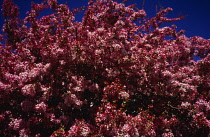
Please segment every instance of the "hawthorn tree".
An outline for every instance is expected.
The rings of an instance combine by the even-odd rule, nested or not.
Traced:
[[[210,124],[210,53],[210,41],[198,36],[187,38],[182,31],[177,31],[175,25],[163,27],[161,23],[179,21],[181,17],[170,19],[166,17],[171,8],[164,9],[157,13],[155,17],[147,18],[144,10],[136,10],[133,5],[128,6],[111,0],[89,0],[84,16],[81,22],[74,21],[77,10],[71,10],[64,4],[60,4],[55,0],[49,0],[39,4],[32,4],[32,8],[24,19],[19,18],[18,7],[10,0],[4,0],[3,7],[3,14],[5,21],[3,28],[4,33],[1,37],[0,56],[0,136],[36,137],[77,136],[123,136],[128,137],[147,136],[151,137],[160,136],[164,137],[183,136],[201,136],[205,137],[209,136]],[[39,16],[39,12],[47,8],[52,9],[52,14],[44,16]],[[192,57],[197,56],[202,59],[195,62]]]

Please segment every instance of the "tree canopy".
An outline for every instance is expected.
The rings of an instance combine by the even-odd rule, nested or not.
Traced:
[[[176,136],[208,136],[210,128],[210,53],[210,41],[198,36],[188,38],[183,31],[177,31],[176,25],[162,26],[162,23],[174,22],[183,18],[180,17],[170,19],[166,17],[171,8],[164,9],[158,12],[155,17],[148,18],[145,11],[137,9],[132,5],[126,7],[124,3],[120,3],[110,0],[89,0],[82,22],[75,21],[75,14],[82,9],[70,10],[66,4],[60,4],[55,0],[47,0],[40,4],[33,3],[31,9],[23,20],[18,17],[18,7],[10,0],[4,0],[2,11],[6,22],[3,27],[4,34],[0,35],[1,40],[0,49],[0,136],[44,136],[54,137],[59,136],[114,136],[118,137],[155,136],[171,137]],[[39,11],[50,8],[53,14],[39,17]],[[196,56],[202,59],[196,62],[192,59]]]

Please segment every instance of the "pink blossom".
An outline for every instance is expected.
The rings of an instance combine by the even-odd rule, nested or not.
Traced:
[[[30,129],[28,128],[24,128],[19,131],[19,136],[22,137],[26,137],[30,136]]]
[[[122,10],[123,9],[125,5],[121,3],[119,3],[115,5],[115,9],[118,10]]]
[[[188,102],[182,102],[181,106],[185,109],[186,109],[190,108],[191,104]]]
[[[116,27],[119,28],[123,27],[125,25],[124,21],[120,20],[118,20],[115,24]]]
[[[48,106],[46,103],[42,102],[40,103],[35,105],[35,110],[40,113],[46,112],[46,110]]]
[[[11,86],[5,84],[1,82],[0,83],[0,89],[1,91],[5,90]]]
[[[118,44],[113,44],[112,47],[113,45],[114,49],[119,50],[121,48],[123,48]]]
[[[134,13],[134,10],[131,8],[127,7],[125,7],[124,11],[125,9],[125,13],[126,11],[129,15],[130,14]]]
[[[162,72],[164,76],[168,77],[172,77],[174,75],[169,71],[167,70]]]
[[[88,125],[82,120],[80,121],[81,120],[76,120],[75,124],[71,127],[70,126],[70,130],[68,132],[69,134],[67,135],[72,136],[84,136],[84,137],[88,136],[91,130],[90,129]]]
[[[171,132],[167,132],[169,133],[164,133],[163,132],[162,137],[174,137],[174,134]]]
[[[195,106],[194,104],[195,108],[199,111],[198,112],[206,111],[210,111],[210,102],[208,101],[202,100],[204,99],[199,99],[198,101],[197,99]]]
[[[67,94],[64,100],[65,100],[65,104],[70,107],[72,105],[77,101],[77,98],[75,94],[71,94],[69,95]],[[79,103],[79,102],[78,101],[78,103]]]
[[[130,97],[129,93],[128,93],[124,91],[125,92],[120,92],[119,95],[120,97],[118,98],[127,99]]]
[[[28,72],[22,72],[19,74],[21,82],[25,82],[28,78]]]
[[[26,96],[31,96],[32,97],[36,95],[36,93],[35,84],[27,84],[29,85],[25,85],[21,90],[22,94]]]
[[[29,81],[30,80],[32,80],[39,76],[41,73],[41,72],[39,68],[35,68],[31,70],[28,74]]]
[[[56,123],[60,123],[62,121],[59,119],[57,119],[55,115],[50,113],[51,114],[47,114],[47,116],[50,120],[51,122]]]
[[[83,101],[79,100],[76,100],[75,103],[75,108],[80,109],[82,106],[83,105]]]
[[[132,126],[128,124],[124,124],[122,128],[122,131],[125,132],[129,132],[131,130]]]
[[[15,81],[19,81],[19,77],[20,76],[9,73],[6,72],[4,75],[5,79],[11,82],[11,83],[15,83]]]
[[[9,126],[15,130],[17,130],[21,129],[24,125],[24,121],[21,119],[12,119],[10,123],[9,122]]]

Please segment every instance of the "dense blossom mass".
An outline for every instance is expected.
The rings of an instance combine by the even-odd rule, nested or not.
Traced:
[[[155,17],[148,18],[145,11],[136,9],[134,5],[127,6],[123,3],[115,2],[111,0],[90,0],[81,22],[75,21],[75,14],[83,9],[70,10],[66,4],[60,4],[55,0],[48,0],[40,4],[33,3],[31,9],[23,20],[19,18],[18,7],[10,0],[4,0],[2,9],[5,22],[3,29],[4,34],[0,35],[1,42],[0,47],[0,136],[38,137],[85,136],[98,136],[135,137],[139,136],[158,137],[194,137],[199,136],[208,137],[210,128],[210,41],[198,36],[189,38],[185,36],[183,31],[178,31],[175,25],[169,26],[162,26],[166,23],[179,20],[183,17],[170,19],[166,17],[171,8],[164,9],[157,13]],[[38,14],[45,9],[51,9],[52,13],[43,17]],[[199,61],[195,62],[193,57],[200,57]]]

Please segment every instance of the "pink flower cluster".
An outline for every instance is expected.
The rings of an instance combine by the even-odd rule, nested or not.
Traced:
[[[19,136],[24,137],[29,136],[36,137],[49,136],[53,137],[72,136],[114,136],[118,137],[123,136],[127,137],[142,136],[157,137],[155,136],[170,137],[182,136],[184,137],[209,136],[210,120],[210,41],[198,36],[188,38],[182,30],[178,32],[175,25],[163,27],[162,23],[171,22],[184,18],[180,17],[170,19],[165,16],[173,9],[167,8],[159,11],[155,17],[147,18],[145,10],[137,10],[133,5],[129,6],[110,0],[90,0],[81,22],[75,21],[75,14],[83,8],[70,10],[66,4],[59,4],[57,0],[48,0],[38,4],[32,4],[32,8],[23,20],[18,17],[18,8],[12,0],[4,0],[2,9],[5,20],[3,28],[4,34],[0,35],[0,136]],[[52,9],[51,14],[44,16],[39,16],[40,11],[45,9]],[[196,56],[202,59],[196,62],[192,59]]]

